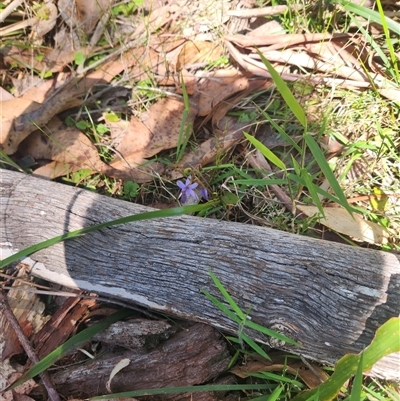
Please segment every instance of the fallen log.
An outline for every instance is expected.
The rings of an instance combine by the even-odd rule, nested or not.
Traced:
[[[209,276],[209,271],[214,272],[244,312],[249,310],[252,321],[274,329],[296,340],[302,346],[298,347],[276,342],[251,332],[254,338],[284,350],[324,363],[333,364],[346,353],[359,352],[370,343],[377,328],[389,319],[400,314],[400,260],[396,255],[375,250],[359,248],[291,234],[267,228],[190,216],[182,216],[131,223],[100,230],[37,252],[22,262],[31,265],[31,274],[65,286],[95,292],[113,299],[128,301],[161,312],[194,321],[204,322],[231,333],[238,333],[239,327],[211,304],[199,290],[203,288],[215,296],[220,297]],[[98,223],[151,210],[139,205],[23,174],[0,170],[0,245],[3,254],[10,248],[14,252],[57,235]],[[371,371],[372,375],[393,380],[400,380],[400,353],[383,358]]]

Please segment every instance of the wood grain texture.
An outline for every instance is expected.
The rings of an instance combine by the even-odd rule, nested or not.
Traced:
[[[32,274],[57,283],[136,303],[158,311],[195,321],[206,322],[215,327],[237,333],[238,327],[209,303],[200,292],[202,288],[219,297],[207,271],[213,271],[243,310],[251,309],[251,317],[253,321],[282,332],[300,343],[300,348],[274,342],[251,333],[253,337],[285,350],[331,364],[347,352],[359,352],[370,343],[377,328],[389,319],[400,314],[400,262],[396,255],[379,251],[347,246],[287,233],[267,228],[189,216],[183,216],[127,224],[101,230],[38,252],[23,262],[32,264]],[[60,234],[90,225],[150,210],[145,207],[26,175],[2,170],[0,188],[1,192],[0,241],[3,247],[10,246],[14,249],[20,249]],[[376,365],[372,374],[393,379],[400,379],[399,354],[393,354]]]

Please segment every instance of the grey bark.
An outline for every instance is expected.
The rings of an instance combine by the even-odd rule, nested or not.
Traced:
[[[398,317],[400,313],[400,263],[397,255],[319,240],[266,228],[190,216],[163,219],[150,220],[107,228],[51,247],[36,253],[23,261],[32,265],[32,274],[63,285],[95,292],[115,299],[129,301],[168,314],[194,321],[205,322],[223,330],[235,333],[240,329],[207,300],[199,290],[204,289],[221,299],[209,276],[209,270],[215,273],[243,311],[251,310],[252,321],[277,330],[299,342],[301,347],[280,344],[251,332],[253,337],[279,348],[331,365],[347,352],[359,352],[370,343],[377,328],[392,317]],[[21,249],[60,234],[97,223],[151,210],[142,206],[26,175],[3,170],[1,174],[0,244],[4,248]],[[400,379],[400,354],[392,354],[375,366],[371,374],[389,379]]]

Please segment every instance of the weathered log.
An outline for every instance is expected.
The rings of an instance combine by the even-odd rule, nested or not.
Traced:
[[[379,326],[400,313],[400,261],[396,255],[379,251],[348,246],[261,227],[189,216],[163,219],[155,219],[103,229],[43,250],[23,260],[32,265],[31,274],[62,285],[95,292],[116,299],[128,301],[165,313],[195,321],[205,322],[224,330],[237,333],[238,327],[209,302],[200,291],[202,287],[219,298],[208,271],[213,271],[243,310],[251,310],[251,320],[282,332],[300,343],[300,347],[273,343],[276,347],[332,365],[347,352],[359,352],[369,344]],[[150,210],[146,207],[18,173],[2,170],[1,175],[1,189],[0,242],[2,248],[21,249],[57,235],[94,224]],[[389,379],[400,380],[400,354],[392,354],[375,366],[371,374]],[[268,342],[268,338],[251,333],[257,339]]]

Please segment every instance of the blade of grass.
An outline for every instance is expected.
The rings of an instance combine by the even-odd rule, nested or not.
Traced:
[[[245,132],[244,131],[244,136],[251,142],[254,147],[260,151],[263,155],[265,157],[272,163],[280,169],[286,171],[286,167],[284,163],[270,150],[263,144],[254,137]]]
[[[269,360],[271,360],[271,359],[261,347],[251,338],[246,334],[242,333],[241,336],[244,342],[245,342],[259,355]]]
[[[314,203],[317,208],[324,218],[326,217],[324,211],[323,207],[316,191],[314,183],[313,183],[309,174],[307,170],[303,168],[300,172],[301,176],[304,180],[305,184]]]
[[[241,325],[241,321],[237,316],[237,315],[227,308],[227,306],[223,304],[216,298],[205,290],[201,289],[200,291],[217,307],[224,313],[233,321],[239,325]]]
[[[351,354],[347,354],[340,359],[335,366],[335,370],[329,379],[314,389],[305,391],[295,396],[292,401],[307,401],[318,392],[321,400],[332,400],[340,390],[343,385],[352,375],[356,374],[360,361],[360,355]],[[363,370],[366,371],[371,369],[374,364],[386,355],[400,351],[399,333],[400,327],[400,318],[391,318],[377,330],[374,338],[371,343],[363,352]]]
[[[162,218],[202,211],[214,205],[217,202],[213,201],[205,204],[197,205],[193,205],[154,211],[137,214],[98,224],[87,227],[66,233],[61,235],[31,246],[12,255],[0,261],[0,270],[9,264],[17,261],[37,251],[66,240],[71,239],[96,230],[121,224],[157,218]]]
[[[28,370],[23,376],[4,391],[13,389],[28,380],[38,375],[47,369],[66,354],[72,350],[85,343],[95,336],[98,333],[104,330],[113,323],[123,319],[131,315],[133,311],[127,309],[123,309],[106,318],[102,321],[93,325],[90,327],[82,331],[68,340],[49,354],[38,363]]]
[[[352,209],[347,200],[340,185],[336,179],[323,153],[316,142],[309,133],[304,135],[306,143],[313,155],[315,159],[329,183],[332,189],[339,200],[339,204],[343,207],[352,215]]]
[[[285,130],[280,127],[265,111],[261,109],[258,105],[254,104],[258,110],[262,115],[272,126],[286,141],[290,144],[301,154],[302,150],[298,144],[285,132]]]
[[[289,344],[296,345],[294,346],[299,346],[301,345],[288,337],[275,331],[253,322],[249,320],[245,320],[247,321],[243,324],[247,327],[262,333],[270,337],[272,337],[283,341]]]
[[[398,59],[395,52],[392,41],[390,37],[388,22],[388,20],[385,15],[382,6],[381,0],[377,0],[376,3],[378,7],[378,10],[385,36],[386,40],[386,43],[388,47],[389,53],[391,60],[391,67],[394,69],[397,80],[399,80],[400,76],[398,66]],[[395,32],[398,36],[400,32],[400,24],[398,24],[398,30]]]
[[[350,401],[358,401],[361,399],[361,395],[363,376],[363,357],[364,353],[362,351],[361,353],[356,374],[354,379],[350,397]]]
[[[246,320],[246,315],[243,313],[239,307],[226,290],[222,284],[213,272],[209,271],[209,274],[214,283],[225,299],[229,304],[238,317],[242,320]]]
[[[286,103],[298,120],[303,126],[306,130],[307,124],[306,116],[303,109],[294,96],[288,87],[286,83],[272,65],[258,49],[257,50],[258,54],[271,75],[272,78],[275,83],[278,90],[282,96]]]
[[[248,186],[248,185],[261,186],[274,185],[287,184],[287,180],[283,179],[247,179],[249,180],[242,179],[244,180],[241,179],[237,180],[232,180],[232,183],[237,184],[244,184]]]
[[[141,390],[131,391],[111,394],[89,398],[89,400],[100,400],[114,398],[120,398],[135,397],[147,395],[154,395],[175,394],[197,392],[203,392],[210,391],[208,392],[221,391],[230,391],[253,390],[258,390],[275,388],[277,386],[273,384],[224,384],[222,385],[206,385],[194,386],[176,387]]]
[[[188,143],[190,135],[192,128],[191,124],[187,124],[188,119],[190,111],[190,104],[188,95],[184,81],[183,77],[181,77],[181,82],[184,104],[184,109],[180,129],[178,138],[177,151],[177,155],[176,162],[178,163],[182,158]]]
[[[1,150],[0,151],[0,163],[8,164],[9,165],[13,167],[18,171],[25,173],[25,171],[16,163],[6,154]]]
[[[382,20],[381,15],[377,12],[373,10],[354,3],[350,1],[346,0],[336,0],[335,3],[340,4],[347,12],[351,12],[360,16],[372,22],[382,25]],[[384,19],[387,25],[387,28],[396,34],[400,33],[400,24],[389,18],[384,15]]]

